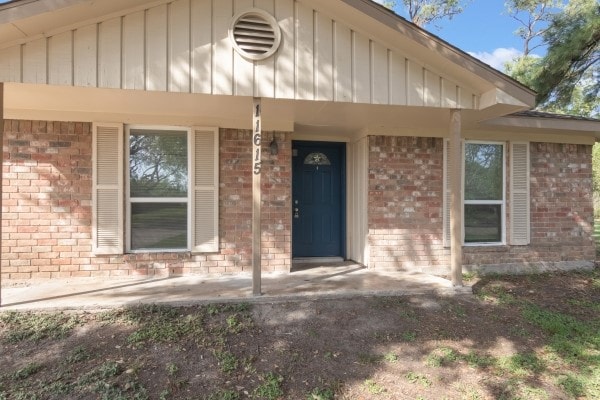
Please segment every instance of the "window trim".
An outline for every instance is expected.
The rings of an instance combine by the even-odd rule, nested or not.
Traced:
[[[124,190],[125,194],[125,252],[130,254],[151,253],[183,253],[190,252],[192,247],[192,227],[194,223],[192,219],[193,191],[192,171],[194,166],[193,161],[193,153],[192,128],[181,126],[151,125],[125,125],[125,136],[124,140],[125,148],[125,160],[124,164],[125,184]],[[132,129],[160,131],[177,131],[186,132],[188,179],[187,197],[136,198],[133,202],[130,195],[130,132]],[[187,203],[187,241],[186,248],[131,249],[131,203]]]
[[[507,143],[500,141],[464,140],[462,140],[462,147],[461,168],[462,190],[461,203],[462,211],[462,245],[471,247],[492,246],[501,246],[507,244],[506,221],[506,198],[507,190],[506,186],[507,180],[506,172],[507,168],[506,161],[506,155]],[[466,148],[467,144],[478,144],[501,145],[502,149],[502,200],[465,200],[465,162]],[[465,242],[465,205],[501,205],[501,241],[497,242]]]

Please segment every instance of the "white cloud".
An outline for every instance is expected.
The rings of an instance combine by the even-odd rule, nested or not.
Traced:
[[[486,52],[467,52],[472,56],[476,58],[498,70],[504,71],[504,64],[509,61],[511,61],[515,58],[522,55],[522,52],[514,48],[496,48],[492,53]]]

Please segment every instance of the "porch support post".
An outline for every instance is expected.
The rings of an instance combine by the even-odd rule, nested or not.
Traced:
[[[252,248],[253,258],[252,262],[253,268],[252,280],[253,296],[261,296],[261,199],[261,171],[262,167],[261,162],[262,124],[261,115],[262,111],[260,98],[253,98],[253,117],[252,150],[253,161],[252,166],[253,170],[252,189]]]
[[[453,166],[446,172],[449,174],[450,192],[450,226],[451,268],[451,279],[453,286],[462,286],[462,220],[463,216],[462,203],[462,184],[461,135],[461,111],[453,108],[450,112],[449,166]]]
[[[3,151],[0,151],[0,307],[2,304],[1,295],[2,273],[1,269],[2,253],[1,247],[2,229],[3,216],[2,209],[2,202],[3,170]],[[4,128],[4,87],[2,82],[0,82],[0,148],[4,147],[3,146]]]

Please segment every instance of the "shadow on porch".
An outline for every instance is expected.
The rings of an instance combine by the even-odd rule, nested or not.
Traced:
[[[436,276],[413,272],[369,269],[352,262],[335,262],[337,263],[296,265],[292,273],[262,273],[262,296],[252,296],[252,279],[250,274],[148,278],[76,278],[28,283],[20,286],[4,287],[2,291],[2,309],[97,309],[143,303],[162,303],[176,305],[223,302],[263,302],[298,301],[319,298],[349,298],[359,296],[378,296],[428,294],[454,295],[472,293],[471,287],[453,288],[449,280]]]

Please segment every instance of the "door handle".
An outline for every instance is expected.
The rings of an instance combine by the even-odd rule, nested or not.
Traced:
[[[296,206],[296,208],[294,208],[294,218],[297,218],[295,219],[299,218],[299,210]]]

